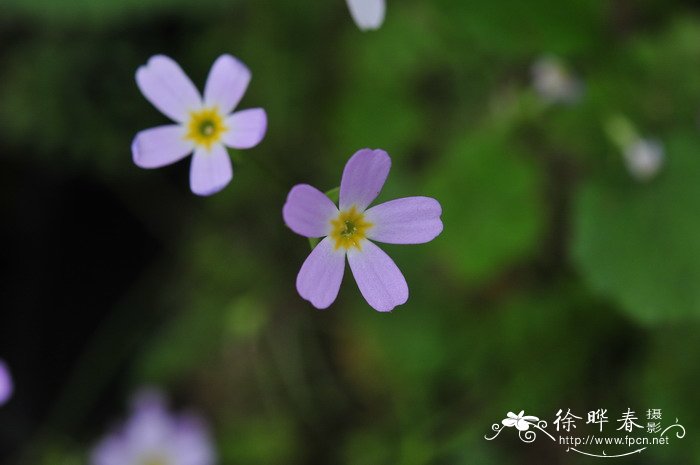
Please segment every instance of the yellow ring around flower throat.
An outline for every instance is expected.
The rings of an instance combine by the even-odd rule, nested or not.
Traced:
[[[348,210],[342,211],[335,219],[331,220],[331,231],[330,236],[335,242],[335,251],[342,247],[346,250],[355,247],[360,250],[362,241],[366,238],[366,233],[374,225],[366,221],[363,213],[357,211],[356,207],[354,206]]]
[[[225,125],[224,119],[216,107],[190,113],[190,119],[187,125],[188,131],[185,138],[192,141],[197,145],[210,149],[213,144],[219,142],[222,136],[227,129]]]

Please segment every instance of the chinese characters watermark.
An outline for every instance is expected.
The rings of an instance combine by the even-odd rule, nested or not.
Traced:
[[[676,418],[674,423],[664,425],[662,409],[650,408],[641,414],[647,421],[646,425],[639,424],[645,422],[629,407],[620,413],[613,423],[610,419],[608,409],[600,408],[586,412],[585,419],[569,409],[559,409],[552,420],[549,432],[547,421],[531,415],[527,415],[521,410],[517,415],[510,411],[500,423],[494,423],[491,429],[496,433],[483,436],[489,441],[494,440],[504,429],[515,427],[522,442],[531,443],[537,439],[537,434],[541,433],[558,445],[567,446],[566,451],[588,456],[609,458],[626,456],[639,453],[652,446],[667,445],[673,437],[674,432],[677,439],[685,438],[686,431]],[[618,452],[611,454],[606,452],[606,448],[614,448]],[[609,431],[613,435],[604,435],[604,431]],[[577,429],[579,424],[583,424],[582,429]],[[589,433],[591,429],[598,434]]]

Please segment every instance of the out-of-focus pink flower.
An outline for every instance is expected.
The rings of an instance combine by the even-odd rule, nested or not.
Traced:
[[[0,406],[8,402],[12,396],[14,388],[13,385],[13,381],[9,369],[4,361],[0,360]]]
[[[91,453],[90,465],[212,465],[216,463],[216,453],[207,428],[202,419],[192,414],[175,415],[167,411],[163,395],[156,391],[143,391],[135,397],[130,418],[118,429],[101,440]]]

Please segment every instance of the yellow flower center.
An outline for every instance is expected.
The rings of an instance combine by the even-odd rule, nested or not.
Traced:
[[[342,247],[347,250],[353,247],[361,249],[361,243],[366,237],[366,231],[374,225],[366,221],[363,213],[357,211],[356,207],[354,206],[348,210],[340,212],[336,219],[331,220],[332,229],[330,235],[335,242],[335,249],[337,250]]]
[[[196,145],[203,146],[209,150],[213,144],[219,141],[224,133],[227,129],[224,123],[224,119],[216,107],[193,112],[191,112],[186,139],[193,141]]]

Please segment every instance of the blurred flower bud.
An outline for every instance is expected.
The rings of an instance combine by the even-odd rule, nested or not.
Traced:
[[[638,139],[626,147],[623,153],[626,165],[631,175],[636,179],[640,181],[646,181],[655,177],[663,165],[665,158],[664,147],[659,141],[648,139]]]
[[[664,164],[665,154],[663,145],[659,140],[642,138],[635,127],[629,119],[621,115],[611,116],[606,122],[605,129],[609,139],[620,150],[629,173],[638,181],[647,181],[655,177]]]
[[[535,61],[531,69],[533,86],[535,90],[541,98],[547,102],[552,103],[572,104],[577,102],[580,98],[583,92],[583,86],[581,82],[571,74],[562,62],[558,58],[551,56],[543,56]]]

